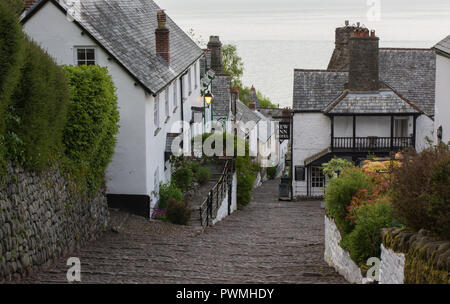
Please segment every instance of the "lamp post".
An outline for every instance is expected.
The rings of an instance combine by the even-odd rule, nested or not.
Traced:
[[[211,122],[213,119],[213,112],[212,103],[214,99],[214,97],[210,92],[209,90],[204,96],[205,101],[208,106],[210,105],[211,106],[210,110],[211,114]]]

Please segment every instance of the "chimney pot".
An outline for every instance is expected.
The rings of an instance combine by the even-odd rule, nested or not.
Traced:
[[[349,26],[349,20],[345,20],[345,26]]]
[[[161,29],[165,29],[166,27],[166,15],[164,10],[162,9],[158,11],[157,14],[158,28]]]

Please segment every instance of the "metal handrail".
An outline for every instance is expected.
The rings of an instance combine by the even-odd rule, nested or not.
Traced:
[[[226,196],[228,188],[228,183],[229,173],[230,161],[226,161],[225,165],[221,175],[218,181],[211,189],[207,197],[203,202],[199,208],[201,226],[206,227],[210,225],[211,219],[214,219],[220,203]]]

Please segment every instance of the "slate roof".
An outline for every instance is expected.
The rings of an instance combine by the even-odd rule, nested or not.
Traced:
[[[436,65],[434,52],[430,49],[396,49],[380,48],[379,58],[380,80],[393,90],[419,107],[422,111],[431,116],[434,116],[435,88],[435,73]],[[296,69],[294,72],[294,94],[293,107],[295,111],[313,111],[320,112],[343,92],[345,83],[348,81],[348,72],[329,70],[300,70]]]
[[[348,72],[342,72],[322,70],[294,70],[294,102],[293,107],[295,111],[315,111],[320,112],[324,107],[341,94],[344,88],[344,84],[347,82],[348,76]]]
[[[384,90],[377,93],[355,93],[345,90],[342,95],[325,108],[324,109],[324,113],[335,114],[377,114],[382,113],[391,114],[395,113],[402,114],[411,114],[422,113],[416,106],[410,103],[391,90]]]
[[[74,2],[73,15],[75,22],[85,30],[93,38],[129,72],[141,84],[152,93],[158,93],[162,90],[196,61],[200,56],[204,53],[189,36],[181,30],[171,18],[167,15],[167,27],[170,31],[170,68],[161,57],[156,54],[155,45],[155,30],[157,26],[157,11],[161,9],[153,0],[83,0]],[[40,0],[27,10],[22,19],[24,23],[38,10],[46,3],[50,1],[64,11],[68,10],[62,2],[52,0]]]
[[[255,126],[261,119],[256,113],[247,107],[244,103],[237,99],[236,104],[236,121],[239,122],[243,122],[241,123],[246,124],[251,121],[255,122]],[[252,130],[247,130],[250,131]]]
[[[450,55],[450,35],[449,35],[433,47],[435,49],[439,51],[448,55]]]
[[[211,93],[213,94],[214,98],[212,103],[214,116],[228,116],[230,111],[231,95],[231,77],[228,75],[220,74],[216,74],[216,75],[212,82],[212,89]]]
[[[435,53],[430,49],[397,49],[381,48],[379,55],[380,80],[409,100],[414,103],[427,114],[433,116],[435,107],[435,86],[436,58]]]

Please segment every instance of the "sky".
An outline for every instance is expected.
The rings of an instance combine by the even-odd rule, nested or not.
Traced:
[[[330,41],[334,40],[334,28],[344,24],[345,19],[353,23],[360,22],[367,27],[376,30],[379,37],[386,41],[439,41],[450,34],[450,0],[444,0],[271,0],[155,0],[160,7],[166,9],[167,14],[180,26],[185,30],[193,29],[196,34],[206,40],[211,35],[219,35],[223,41],[249,40],[309,40]]]

